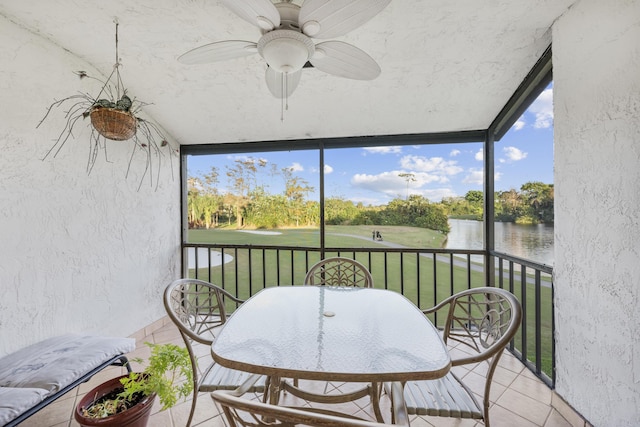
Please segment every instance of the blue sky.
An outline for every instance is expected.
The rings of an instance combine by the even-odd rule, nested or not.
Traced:
[[[342,149],[325,151],[325,197],[338,196],[368,205],[384,204],[396,197],[406,198],[408,194],[418,194],[438,203],[443,197],[464,196],[468,190],[482,190],[483,174],[483,158],[482,143],[453,144]],[[553,183],[553,95],[551,84],[529,108],[502,139],[495,143],[495,191],[514,189],[519,190],[522,184],[531,181],[539,181],[549,184]],[[295,176],[305,180],[317,191],[308,197],[317,197],[319,170],[317,152],[294,151],[277,153],[272,152],[244,155],[190,156],[188,163],[188,175],[192,176],[208,172],[213,165],[220,171],[220,192],[227,192],[226,166],[233,166],[235,160],[249,157],[266,160],[267,166],[260,169],[257,179],[258,185],[263,185],[270,193],[281,193],[284,187],[284,179],[272,174],[272,164],[277,170],[290,167]],[[407,178],[400,174],[411,174]]]

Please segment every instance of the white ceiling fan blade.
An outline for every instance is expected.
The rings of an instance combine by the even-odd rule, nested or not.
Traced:
[[[377,62],[366,53],[360,49],[350,44],[338,41],[328,41],[316,45],[316,52],[310,60],[311,64],[316,68],[326,73],[346,78],[360,80],[372,80],[379,76],[381,70]]]
[[[277,9],[274,5],[271,0],[222,0],[222,3],[229,9],[248,22],[261,28],[266,31],[270,31],[280,26],[280,15]]]
[[[190,65],[207,63],[227,60],[250,55],[257,53],[257,44],[254,42],[235,40],[228,40],[207,44],[193,49],[178,57],[178,61],[184,64]]]
[[[299,15],[299,23],[302,30],[307,36],[326,39],[341,36],[362,25],[379,13],[392,1],[390,0],[305,0],[301,8]]]
[[[287,74],[276,71],[272,68],[268,67],[265,74],[265,79],[270,92],[277,98],[284,98],[290,96],[298,86],[301,78],[302,70]]]

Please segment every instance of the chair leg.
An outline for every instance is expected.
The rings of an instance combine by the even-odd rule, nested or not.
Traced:
[[[194,388],[194,392],[192,400],[191,408],[189,416],[186,424],[185,427],[190,427],[195,411],[197,401],[198,393],[197,388]]]

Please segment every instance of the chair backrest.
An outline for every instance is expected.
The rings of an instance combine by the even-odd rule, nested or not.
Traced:
[[[269,404],[254,400],[245,399],[237,396],[232,392],[219,390],[211,393],[212,399],[220,405],[230,427],[290,427],[298,425],[317,427],[382,427],[388,425],[372,421],[368,421],[352,417],[338,415],[338,413],[325,411],[324,412],[316,411],[309,407],[294,408]],[[406,422],[400,425],[408,425]]]
[[[338,257],[331,257],[320,261],[311,267],[305,278],[304,285],[322,285],[348,287],[362,287],[369,288],[373,287],[373,279],[370,273],[364,265],[350,258]]]
[[[452,365],[455,366],[487,360],[497,355],[490,363],[492,372],[499,357],[506,346],[513,338],[520,324],[522,316],[522,309],[520,303],[513,294],[503,289],[490,287],[482,287],[462,291],[446,299],[431,309],[423,311],[427,314],[448,306],[448,311],[443,333],[444,342],[450,345],[452,341],[456,341],[474,350],[471,355],[452,359]]]
[[[230,303],[238,305],[244,301],[237,298],[220,287],[205,281],[189,278],[174,280],[164,291],[164,304],[168,315],[178,328],[185,339],[185,343],[189,346],[188,338],[203,344],[209,345],[214,341],[216,330],[227,321],[227,313],[225,304]]]

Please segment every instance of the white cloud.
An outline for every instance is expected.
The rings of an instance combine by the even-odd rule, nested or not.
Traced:
[[[468,184],[472,184],[482,186],[484,182],[484,174],[483,169],[477,169],[471,168],[473,169],[469,169],[468,175],[462,180],[463,183]],[[497,171],[494,175],[494,181],[499,181],[503,174]]]
[[[325,174],[329,174],[333,172],[334,170],[330,165],[326,164],[324,166],[324,172]]]
[[[402,152],[402,147],[400,146],[391,146],[387,147],[368,147],[362,149],[367,153],[378,154],[398,154]]]
[[[463,183],[467,184],[482,185],[484,181],[484,173],[482,169],[474,169],[472,168],[462,181]]]
[[[475,160],[479,161],[483,161],[483,148],[482,148],[477,152],[476,152],[475,156]]]
[[[456,194],[451,188],[421,188],[424,184],[432,183],[443,184],[447,182],[449,178],[443,177],[438,177],[424,173],[413,173],[416,180],[407,182],[406,179],[398,176],[403,171],[392,171],[375,175],[361,174],[354,175],[351,179],[351,183],[354,187],[376,192],[381,194],[380,199],[357,197],[350,198],[355,202],[361,201],[366,204],[377,205],[387,204],[391,199],[399,197],[404,198],[408,195],[419,195],[424,197],[431,201],[439,201],[446,197],[454,197]]]
[[[399,164],[405,169],[422,172],[433,172],[443,174],[448,176],[450,175],[454,175],[463,171],[463,168],[457,165],[457,162],[453,160],[445,160],[441,157],[434,157],[430,158],[421,156],[410,155],[402,157]]]
[[[407,171],[388,171],[376,175],[364,174],[356,174],[350,179],[351,184],[355,187],[377,192],[385,194],[391,197],[395,197],[399,195],[406,195],[407,191],[411,194],[422,194],[429,190],[422,189],[423,186],[433,183],[444,184],[449,182],[449,178],[443,175],[431,174],[423,172],[413,172],[413,177],[416,181],[408,181],[399,175]]]
[[[287,168],[289,169],[293,172],[297,172],[304,171],[304,167],[300,164],[296,162],[294,162]]]
[[[439,189],[425,190],[421,195],[426,198],[430,201],[435,202],[440,202],[444,198],[455,197],[456,193],[452,190],[448,188],[441,188]]]
[[[528,110],[531,113],[535,115],[535,121],[533,127],[539,129],[544,129],[552,126],[554,117],[553,112],[553,90],[551,89],[545,89],[531,105]]]
[[[515,131],[521,130],[521,129],[525,127],[526,123],[522,118],[519,118],[512,126]]]
[[[527,157],[528,153],[524,152],[517,148],[512,146],[508,146],[503,148],[503,152],[504,152],[508,162],[515,162],[521,160],[522,160]],[[500,159],[501,162],[503,162],[503,159]]]
[[[454,157],[460,154],[462,152],[460,151],[461,150],[455,149],[451,151],[449,155],[451,156],[449,157]]]

